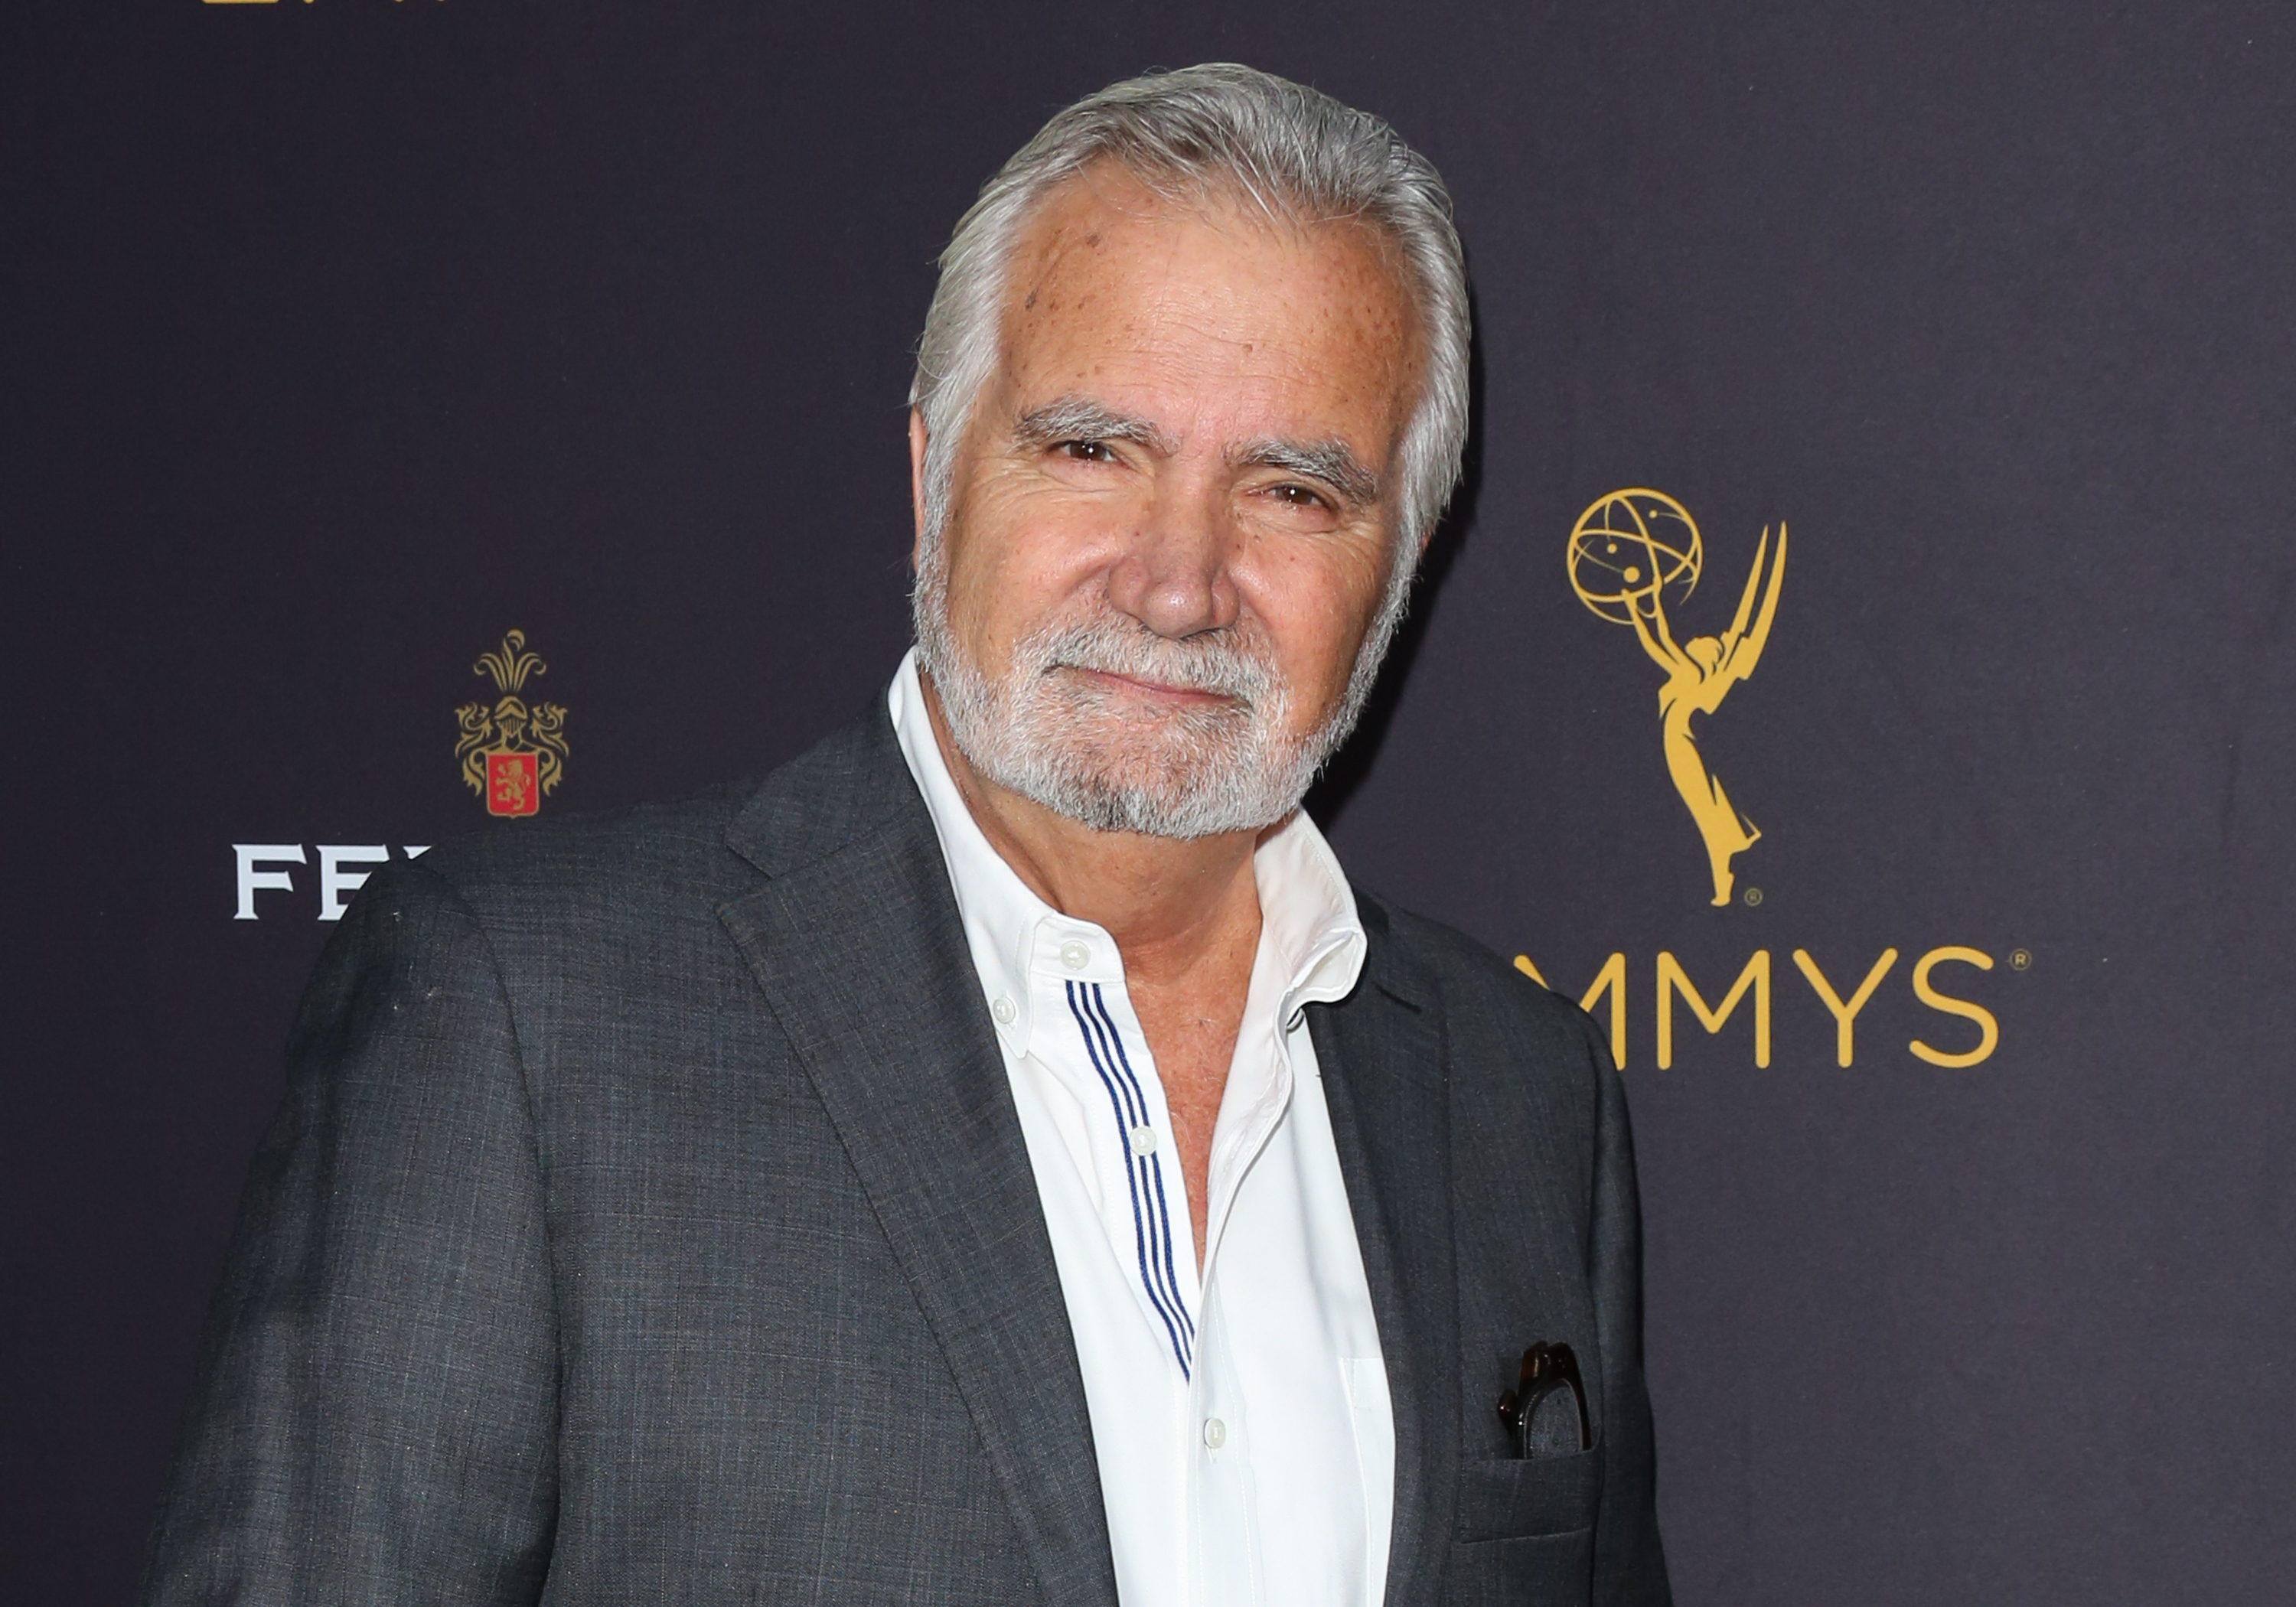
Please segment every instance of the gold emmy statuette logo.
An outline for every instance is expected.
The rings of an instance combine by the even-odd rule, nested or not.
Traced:
[[[1714,713],[1734,684],[1751,677],[1770,631],[1777,606],[1786,556],[1786,527],[1781,521],[1774,558],[1766,527],[1733,623],[1720,638],[1702,635],[1677,643],[1667,615],[1669,592],[1677,605],[1688,598],[1701,576],[1703,553],[1699,530],[1683,504],[1658,491],[1637,488],[1611,492],[1587,509],[1570,533],[1569,571],[1574,592],[1590,611],[1611,623],[1630,626],[1645,652],[1668,675],[1657,695],[1668,769],[1703,840],[1712,877],[1714,906],[1728,906],[1734,880],[1730,861],[1759,840],[1760,832],[1733,806],[1699,750],[1693,716]]]
[[[563,731],[567,710],[553,702],[529,704],[519,696],[529,676],[547,672],[540,655],[527,650],[522,631],[509,630],[499,650],[481,654],[472,673],[490,676],[501,695],[490,710],[483,702],[472,702],[455,710],[461,731],[456,750],[465,784],[485,799],[490,815],[516,817],[537,814],[543,796],[559,785],[568,749]]]

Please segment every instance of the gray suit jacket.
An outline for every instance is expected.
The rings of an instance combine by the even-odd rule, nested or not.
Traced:
[[[1086,1401],[1031,1169],[933,830],[882,707],[750,791],[609,817],[521,824],[376,875],[331,941],[292,1034],[287,1098],[257,1158],[208,1332],[144,1591],[150,1603],[1115,1603]],[[1389,1371],[1398,1444],[1390,1604],[1666,1601],[1640,1345],[1636,1196],[1620,1085],[1586,1018],[1455,932],[1361,899],[1370,957],[1354,995],[1309,1014]],[[1493,1405],[1528,1343],[1567,1341],[1581,1360],[1598,1439],[1588,1454],[1513,1461]]]

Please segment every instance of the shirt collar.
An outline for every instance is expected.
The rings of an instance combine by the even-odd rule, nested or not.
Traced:
[[[1073,938],[1095,949],[1091,975],[1120,979],[1112,940],[1098,927],[1055,911],[1029,890],[980,832],[944,759],[927,710],[913,649],[905,656],[888,693],[889,708],[902,751],[936,828],[977,971],[1001,1040],[1010,1054],[1024,1054],[1031,1033],[1029,969],[1042,945],[1053,951]],[[1336,1001],[1354,989],[1368,946],[1350,889],[1329,845],[1304,811],[1297,811],[1254,852],[1254,873],[1262,911],[1260,955],[1285,981],[1278,1002],[1279,1025],[1289,1029],[1307,1004]]]

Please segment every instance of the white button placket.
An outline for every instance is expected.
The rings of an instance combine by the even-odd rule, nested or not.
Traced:
[[[1190,1501],[1193,1599],[1205,1607],[1246,1607],[1265,1598],[1250,1418],[1233,1358],[1228,1352],[1221,1293],[1221,1241],[1235,1198],[1252,1161],[1281,1123],[1293,1095],[1293,1070],[1288,1046],[1278,1033],[1240,1040],[1221,1113],[1222,1128],[1211,1161],[1207,1257],[1202,1275],[1201,1316],[1192,1392],[1193,1412]],[[1256,970],[1254,988],[1270,986],[1273,975]]]
[[[1248,1415],[1233,1387],[1234,1367],[1226,1353],[1216,1290],[1208,1290],[1191,1396],[1193,1430],[1189,1471],[1192,1597],[1201,1607],[1245,1607],[1261,1598],[1254,1507],[1256,1496]]]

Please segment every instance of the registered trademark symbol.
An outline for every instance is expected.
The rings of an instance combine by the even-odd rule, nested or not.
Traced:
[[[1758,887],[1748,887],[1742,896],[1743,903],[1750,907],[1759,906],[1762,904],[1764,896],[1762,890]]]
[[[2013,970],[2021,972],[2030,969],[2033,957],[2030,951],[2021,947],[2013,951],[2010,956],[2010,964]]]

